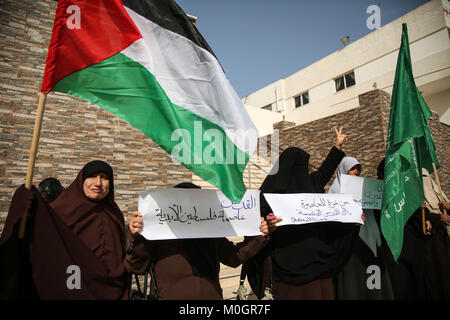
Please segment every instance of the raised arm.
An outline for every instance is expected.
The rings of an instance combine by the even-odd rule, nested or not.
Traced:
[[[343,133],[343,126],[340,126],[338,130],[336,126],[334,128],[336,135],[335,147],[339,149],[341,149],[341,148],[343,144],[347,138],[347,135]]]
[[[347,135],[343,133],[343,127],[341,126],[338,130],[335,126],[334,129],[336,134],[336,138],[335,143],[328,154],[326,158],[321,165],[319,169],[311,174],[311,177],[317,181],[323,188],[329,181],[342,160],[345,156],[345,153],[340,149],[347,138]]]

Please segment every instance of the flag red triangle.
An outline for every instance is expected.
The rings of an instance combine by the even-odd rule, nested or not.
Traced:
[[[84,0],[80,1],[70,0],[60,0],[56,12],[51,41],[49,48],[45,71],[41,91],[45,93],[50,92],[57,82],[68,75],[104,60],[120,52],[142,36],[124,8],[121,0]]]

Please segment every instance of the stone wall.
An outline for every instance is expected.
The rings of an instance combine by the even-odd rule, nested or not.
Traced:
[[[363,168],[362,177],[377,178],[377,166],[385,154],[385,143],[387,135],[390,107],[390,95],[382,90],[376,89],[359,96],[359,106],[354,109],[312,122],[297,126],[284,121],[274,124],[274,128],[279,129],[279,140],[280,152],[290,146],[296,146],[302,148],[310,154],[311,171],[318,168],[327,155],[335,140],[334,126],[344,126],[344,132],[348,137],[342,149],[346,154],[359,160]],[[436,151],[441,167],[438,172],[443,191],[448,195],[450,191],[450,184],[449,180],[450,172],[448,151],[447,146],[450,140],[450,128],[439,121],[437,113],[433,113],[433,118],[428,122],[436,145]],[[326,191],[333,180],[326,186]],[[271,137],[265,139],[269,141]]]
[[[140,191],[153,187],[170,187],[182,181],[192,181],[192,173],[179,164],[173,163],[167,153],[140,132],[118,118],[98,107],[83,100],[59,93],[49,93],[46,104],[34,174],[33,184],[37,186],[42,179],[50,176],[58,178],[66,188],[72,182],[83,165],[90,160],[102,159],[110,163],[114,170],[115,180],[116,199],[119,206],[126,215],[137,209],[137,199]],[[25,182],[32,135],[37,108],[37,100],[44,70],[57,1],[36,1],[32,0],[16,1],[2,1],[0,12],[0,105],[0,233],[4,224],[12,195],[15,189]]]

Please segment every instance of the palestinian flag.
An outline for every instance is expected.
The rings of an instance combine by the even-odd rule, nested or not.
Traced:
[[[86,0],[78,1],[60,0],[57,9],[41,92],[47,93],[53,91],[63,92],[94,103],[124,120],[153,140],[174,158],[203,179],[219,188],[231,201],[240,201],[245,192],[242,174],[250,156],[256,148],[257,136],[256,129],[239,98],[231,86],[213,52],[199,32],[179,6],[171,0]]]

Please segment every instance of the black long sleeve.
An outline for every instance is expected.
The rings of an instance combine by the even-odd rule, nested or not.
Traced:
[[[345,156],[345,153],[341,150],[333,146],[325,159],[317,171],[311,173],[311,177],[317,187],[323,189],[328,182],[329,182],[340,163]]]

